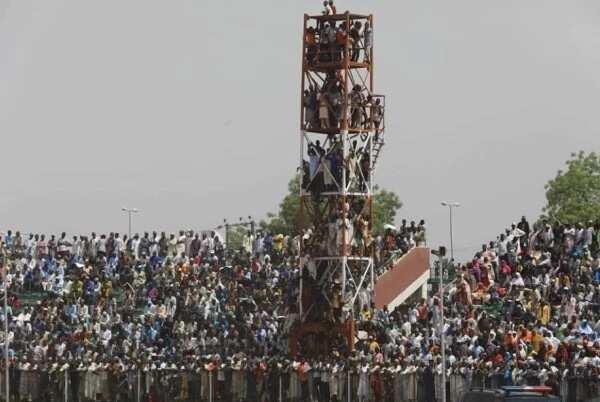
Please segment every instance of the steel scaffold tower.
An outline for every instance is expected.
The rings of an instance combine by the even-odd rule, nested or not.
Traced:
[[[374,286],[374,240],[371,233],[373,218],[372,198],[374,189],[373,180],[374,168],[384,143],[385,118],[385,97],[374,93],[373,16],[349,13],[337,14],[331,3],[323,15],[313,16],[305,15],[303,28],[300,127],[300,167],[301,181],[299,222],[302,229],[300,247],[300,290],[298,300],[298,323],[290,339],[291,353],[318,354],[334,347],[353,348],[355,328],[354,319],[370,301]]]

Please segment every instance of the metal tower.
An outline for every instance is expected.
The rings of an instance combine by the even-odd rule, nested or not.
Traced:
[[[369,303],[374,287],[373,237],[371,233],[373,218],[372,204],[374,168],[383,145],[385,97],[374,93],[373,16],[346,13],[338,14],[330,0],[321,16],[304,16],[302,55],[300,142],[301,201],[299,221],[302,232],[300,248],[300,295],[298,299],[299,324],[290,337],[291,353],[317,354],[330,351],[333,347],[353,349],[355,328],[354,321],[365,305]]]

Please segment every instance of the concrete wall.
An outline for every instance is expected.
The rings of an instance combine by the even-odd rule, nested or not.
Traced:
[[[389,310],[393,310],[397,306],[401,304],[410,296],[417,291],[421,291],[426,298],[427,284],[429,277],[429,271],[430,251],[428,248],[418,247],[411,250],[397,261],[392,269],[380,276],[375,286],[375,295],[374,300],[377,308],[381,308],[386,304]]]

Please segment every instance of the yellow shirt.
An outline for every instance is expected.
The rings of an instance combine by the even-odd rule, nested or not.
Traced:
[[[379,345],[376,341],[372,341],[369,346],[371,352],[375,352],[378,348],[379,350]]]
[[[551,309],[549,305],[545,305],[541,310],[541,315],[540,320],[545,327],[549,322],[550,321]]]
[[[544,337],[540,334],[536,332],[532,337],[532,345],[533,349],[536,353],[540,351],[539,350],[543,341],[544,341]]]

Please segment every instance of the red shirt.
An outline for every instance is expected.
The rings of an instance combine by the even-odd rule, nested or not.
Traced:
[[[428,309],[426,305],[425,304],[421,304],[423,305],[418,306],[417,310],[418,314],[418,318],[421,320],[426,320],[428,316]]]

